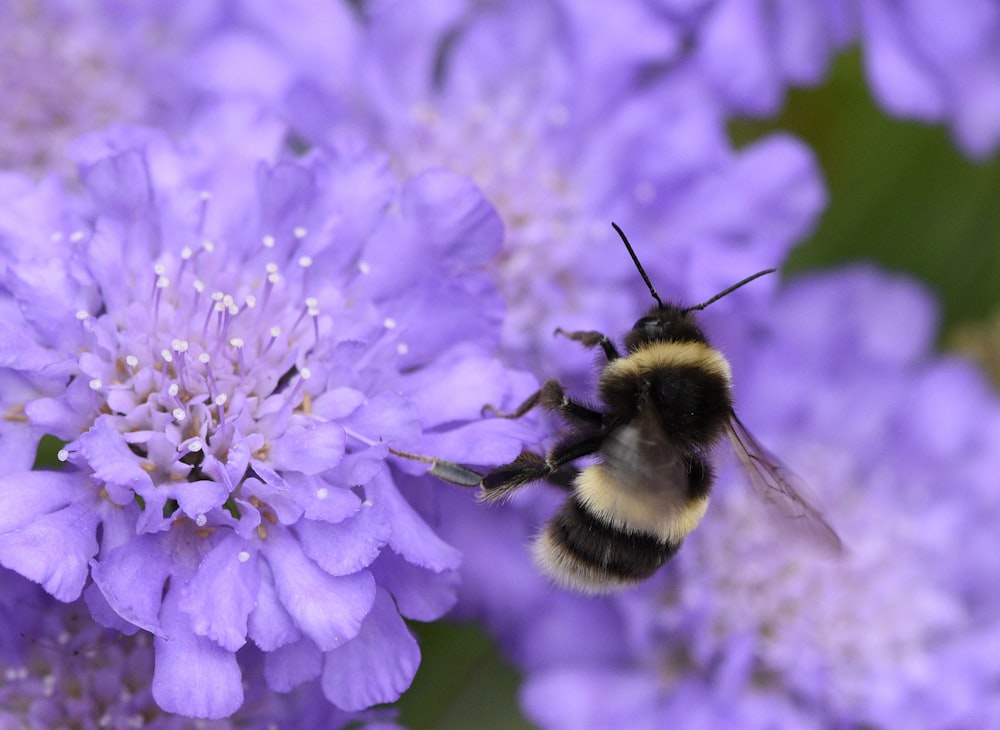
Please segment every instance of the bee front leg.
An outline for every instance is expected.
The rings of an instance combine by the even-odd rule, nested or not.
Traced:
[[[609,338],[601,332],[595,331],[576,331],[570,332],[566,331],[561,328],[557,328],[553,334],[565,336],[569,339],[580,342],[586,347],[591,348],[596,346],[600,346],[604,352],[608,361],[615,360],[621,356]]]
[[[563,387],[556,379],[550,379],[544,383],[542,387],[530,396],[519,406],[514,411],[507,413],[503,412],[491,405],[484,406],[483,411],[493,413],[501,418],[516,419],[521,417],[534,408],[540,405],[547,410],[557,412],[568,419],[591,425],[599,425],[603,423],[604,415],[599,411],[593,409],[567,396]]]

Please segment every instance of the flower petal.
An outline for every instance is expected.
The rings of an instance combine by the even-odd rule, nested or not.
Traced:
[[[420,369],[403,377],[404,385],[425,429],[443,423],[462,420],[479,420],[484,404],[497,404],[503,399],[507,385],[507,371],[500,362],[492,358],[464,357]]]
[[[83,592],[84,599],[92,617],[100,625],[120,632],[129,636],[133,635],[142,629],[125,620],[113,610],[102,592],[96,583],[90,583]]]
[[[290,427],[282,436],[271,443],[271,455],[273,464],[277,469],[298,472],[313,475],[335,467],[343,456],[345,448],[345,436],[343,428],[338,424],[330,422],[322,422],[303,427],[298,426]]]
[[[329,574],[339,576],[357,572],[367,567],[376,559],[389,538],[392,528],[384,510],[375,509],[372,505],[365,505],[353,516],[335,524],[331,524],[314,520],[303,520],[296,529],[304,552]]]
[[[137,536],[127,543],[112,550],[106,555],[92,563],[92,576],[111,608],[125,620],[155,634],[161,633],[160,620],[160,607],[163,588],[169,575],[161,544],[161,536],[145,534]]]
[[[179,609],[189,615],[192,628],[196,634],[212,640],[230,651],[235,651],[246,643],[248,617],[255,604],[259,582],[258,562],[252,553],[248,553],[246,541],[231,532],[211,549],[202,559],[194,576],[181,590]],[[225,596],[225,600],[219,600],[219,596]]]
[[[362,501],[353,491],[343,486],[344,482],[338,483],[324,478],[290,475],[288,481],[294,490],[293,495],[296,504],[305,509],[301,516],[309,520],[316,520],[332,524],[340,522],[355,514],[360,509]],[[350,455],[344,459],[351,459]]]
[[[370,440],[390,443],[413,438],[419,433],[420,427],[415,410],[407,398],[397,392],[385,391],[369,399],[365,404],[354,411],[344,419],[344,425],[353,432],[360,434]]]
[[[223,648],[211,640],[198,636],[191,632],[187,616],[180,611],[178,604],[178,589],[171,589],[164,600],[162,618],[166,636],[155,637],[155,664],[152,682],[152,690],[155,701],[163,710],[188,716],[209,719],[220,719],[232,714],[243,704],[243,689],[240,669],[234,653]]]
[[[378,584],[390,592],[395,600],[400,613],[408,618],[420,621],[432,621],[438,619],[453,607],[457,599],[457,588],[461,577],[456,569],[437,572],[424,569],[407,562],[391,551],[383,551],[371,569]]]
[[[437,571],[456,568],[461,564],[461,553],[438,537],[407,501],[402,497],[387,475],[383,474],[376,477],[365,489],[371,494],[369,498],[376,507],[385,510],[393,530],[388,543],[399,554],[413,564]]]
[[[300,639],[302,635],[292,618],[282,605],[275,588],[271,570],[266,561],[260,563],[261,578],[255,606],[249,617],[248,628],[248,635],[260,649],[267,653]]]
[[[58,511],[77,499],[87,488],[85,478],[78,472],[25,471],[10,474],[0,478],[0,533],[20,528],[28,524],[39,516]]]
[[[312,412],[317,415],[329,420],[338,420],[347,416],[365,403],[366,397],[362,391],[346,387],[337,387],[326,391],[320,395],[313,401]]]
[[[279,692],[287,692],[302,683],[320,676],[323,664],[323,655],[312,641],[304,639],[272,651],[266,655],[265,676],[269,687]]]
[[[420,661],[420,651],[416,641],[407,628],[388,593],[379,587],[376,592],[374,604],[356,637],[338,649],[327,654],[321,681],[324,693],[338,707],[351,711],[363,710],[373,705],[397,700],[411,684]]]
[[[89,411],[88,401],[90,397],[88,385],[81,378],[70,383],[65,392],[58,398],[38,398],[25,403],[25,413],[37,431],[50,434],[67,441],[72,441],[87,429],[93,416]]]
[[[80,450],[93,470],[95,478],[101,481],[113,501],[120,505],[128,504],[136,493],[146,498],[155,491],[152,479],[148,473],[141,468],[138,457],[131,450],[121,434],[111,424],[107,418],[98,418],[90,429],[78,439]]]
[[[469,178],[441,169],[435,169],[419,174],[407,182],[403,189],[401,205],[405,216],[411,220],[427,241],[439,248],[445,263],[450,264],[453,258],[464,266],[472,266],[489,261],[499,250],[503,239],[503,224],[495,209],[483,196],[478,188]]]
[[[37,371],[62,359],[60,355],[47,349],[36,342],[34,338],[29,336],[23,325],[17,326],[5,321],[0,327],[0,367],[11,368],[20,371]]]
[[[152,195],[145,155],[137,150],[130,150],[119,154],[109,156],[84,167],[82,174],[85,183],[99,208],[126,219],[136,216],[146,209],[152,201]]]
[[[40,584],[54,597],[65,602],[76,600],[80,595],[87,580],[89,559],[99,550],[96,536],[99,517],[92,507],[82,502],[75,502],[63,509],[43,515],[21,528],[0,534],[0,564],[15,571]]]
[[[177,483],[174,488],[169,490],[170,496],[176,500],[182,512],[193,519],[197,518],[224,504],[228,498],[230,493],[226,485],[214,480],[197,480],[199,481]]]
[[[276,593],[285,609],[294,620],[299,629],[324,651],[335,648],[356,635],[374,600],[375,586],[373,577],[366,571],[344,576],[330,576],[304,553],[301,546],[284,530],[273,528],[263,546],[262,551],[271,567]]]

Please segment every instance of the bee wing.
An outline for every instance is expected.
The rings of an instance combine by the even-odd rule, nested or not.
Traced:
[[[802,497],[797,486],[802,482],[755,439],[733,412],[729,415],[727,432],[733,451],[755,491],[765,502],[774,507],[784,516],[793,520],[797,530],[810,541],[832,554],[843,553],[843,544],[836,532],[826,521],[819,512]]]

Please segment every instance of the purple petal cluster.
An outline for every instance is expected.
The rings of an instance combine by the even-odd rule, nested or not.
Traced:
[[[270,688],[286,692],[307,681],[318,681],[330,703],[350,712],[395,699],[411,683],[420,652],[402,617],[431,620],[452,606],[460,556],[414,510],[387,464],[393,449],[433,453],[473,462],[496,462],[518,451],[517,424],[474,424],[484,399],[502,401],[507,385],[504,369],[485,355],[498,340],[502,301],[479,268],[499,247],[502,229],[497,215],[468,180],[439,169],[399,182],[382,158],[351,142],[291,161],[276,155],[282,129],[242,107],[220,109],[188,146],[176,147],[155,131],[116,128],[76,144],[85,200],[62,200],[54,184],[11,186],[0,236],[4,259],[4,367],[5,447],[11,454],[0,479],[0,563],[34,581],[62,602],[84,595],[96,620],[125,634],[149,633],[156,653],[151,694],[162,710],[214,719],[235,713],[245,700],[239,651],[250,643],[265,653],[264,675]],[[30,446],[45,434],[59,441],[58,468],[33,470]],[[407,461],[402,468],[418,473],[427,467]],[[490,376],[472,387],[470,373]]]
[[[471,177],[486,192],[506,224],[506,245],[497,271],[509,309],[503,330],[506,350],[536,365],[562,358],[550,335],[556,327],[609,327],[636,311],[640,297],[628,259],[607,254],[620,248],[607,221],[617,219],[636,241],[657,242],[656,255],[649,257],[662,285],[687,294],[680,272],[688,265],[713,271],[720,283],[772,264],[810,229],[825,199],[813,156],[799,141],[783,135],[770,136],[742,150],[733,150],[724,132],[725,110],[695,67],[653,73],[652,68],[681,41],[664,34],[650,13],[631,3],[623,4],[610,24],[605,13],[589,12],[583,3],[509,2],[476,9],[441,3],[434,12],[400,3],[367,4],[362,42],[346,31],[341,40],[359,48],[353,67],[344,60],[342,43],[332,43],[334,24],[320,8],[303,3],[297,16],[244,18],[241,47],[280,49],[291,77],[280,103],[303,137],[320,142],[337,129],[333,121],[346,109],[369,122],[396,165],[409,172],[441,164]],[[325,49],[322,63],[308,65],[303,53]],[[217,44],[209,55],[221,64],[232,58]],[[285,35],[290,24],[298,29],[294,45]]]
[[[972,157],[985,159],[995,152],[1000,142],[1000,7],[988,0],[966,0],[945,4],[927,3],[910,0],[899,2],[876,1],[861,3],[861,29],[868,80],[877,99],[890,113],[904,117],[945,124],[950,128],[959,146]]]
[[[11,572],[3,570],[0,580],[3,590],[0,612],[4,626],[10,630],[0,645],[0,726],[14,728],[47,728],[52,727],[181,729],[192,727],[190,718],[164,712],[154,701],[148,680],[154,669],[154,649],[149,634],[142,632],[127,636],[93,622],[83,601],[64,604],[56,601],[38,586]],[[269,690],[265,679],[263,653],[248,647],[241,655],[248,701],[228,719],[199,722],[207,730],[275,727],[287,724],[307,728],[377,727],[396,728],[389,711],[343,712],[326,701],[316,683],[303,685],[284,695]]]
[[[773,2],[762,0],[730,0],[675,3],[668,1],[660,3],[660,22],[672,33],[688,40],[672,61],[694,66],[728,109],[735,114],[772,115],[780,111],[788,86],[814,86],[822,81],[835,55],[857,38],[856,8],[843,0],[812,0]]]
[[[186,46],[210,30],[220,13],[201,4],[184,1],[165,5],[147,1],[125,2],[118,0],[17,0],[0,6],[0,71],[5,97],[5,111],[0,120],[0,169],[15,169],[41,176],[56,170],[70,178],[73,171],[63,151],[74,138],[113,123],[154,121],[162,125],[186,119],[197,98],[197,91],[185,76]]]
[[[666,56],[668,64],[693,67],[731,114],[771,115],[779,111],[789,86],[814,86],[823,80],[834,57],[854,42],[861,46],[867,79],[879,104],[892,115],[948,125],[959,147],[971,157],[985,159],[1000,145],[1000,11],[991,0],[965,0],[955,3],[930,3],[917,0],[867,0],[858,4],[841,0],[810,0],[775,2],[764,0],[724,0],[720,2],[665,2],[635,4],[652,8],[665,37],[679,39]],[[567,8],[584,4],[566,0]]]

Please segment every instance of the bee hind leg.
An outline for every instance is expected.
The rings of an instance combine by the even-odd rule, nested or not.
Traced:
[[[566,466],[558,470],[555,470],[546,477],[547,482],[566,491],[572,491],[574,486],[574,482],[576,478],[580,473],[580,469],[573,466]]]
[[[433,457],[401,451],[392,448],[388,451],[396,456],[431,465],[427,473],[449,483],[466,487],[478,487],[482,484],[483,475],[453,462]]]
[[[544,457],[529,451],[522,452],[513,462],[496,468],[487,473],[482,480],[483,491],[482,496],[483,501],[496,501],[502,499],[514,490],[533,482],[543,480],[550,480],[572,461],[595,452],[599,449],[604,438],[602,433],[584,436],[573,435],[559,443]],[[562,477],[556,476],[556,485],[561,486]]]
[[[496,501],[502,499],[513,491],[532,482],[544,479],[551,473],[552,469],[545,458],[532,452],[524,451],[511,463],[494,468],[485,475],[482,480],[483,491],[482,496],[483,501]]]

